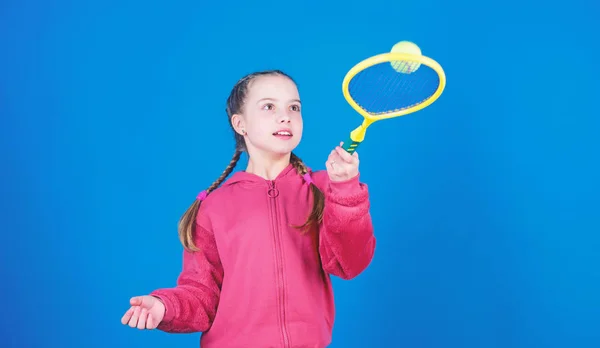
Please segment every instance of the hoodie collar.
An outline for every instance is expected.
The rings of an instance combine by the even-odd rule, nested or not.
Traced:
[[[232,185],[233,184],[242,182],[251,183],[258,183],[262,184],[266,183],[270,181],[280,181],[299,176],[291,163],[280,172],[274,180],[268,180],[255,174],[244,171],[239,171],[234,173],[229,179],[224,182],[222,186]]]

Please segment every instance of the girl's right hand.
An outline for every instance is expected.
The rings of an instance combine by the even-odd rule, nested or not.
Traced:
[[[131,298],[130,303],[131,307],[124,315],[121,321],[123,325],[128,325],[133,328],[137,327],[139,329],[154,329],[159,325],[163,318],[165,313],[165,307],[161,300],[153,296],[146,295]]]

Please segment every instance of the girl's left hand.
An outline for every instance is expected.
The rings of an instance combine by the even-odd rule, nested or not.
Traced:
[[[330,154],[326,163],[327,170],[330,180],[336,182],[349,180],[359,174],[358,165],[359,167],[359,160],[358,153],[354,152],[351,156],[348,152],[341,148],[343,141]]]

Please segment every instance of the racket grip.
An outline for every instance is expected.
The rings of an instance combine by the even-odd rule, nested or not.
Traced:
[[[342,148],[351,154],[355,152],[357,147],[361,144],[357,141],[353,141],[352,138],[348,138],[348,140],[344,142]]]

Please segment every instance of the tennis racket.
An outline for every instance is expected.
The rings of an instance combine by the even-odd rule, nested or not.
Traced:
[[[342,85],[343,95],[352,108],[365,118],[361,125],[352,131],[348,140],[343,143],[343,149],[352,154],[364,140],[367,128],[376,121],[407,115],[418,111],[430,105],[440,97],[446,85],[446,77],[443,69],[436,61],[420,54],[420,49],[412,43],[404,41],[395,45],[398,50],[373,56],[362,61],[349,70],[344,79]]]

